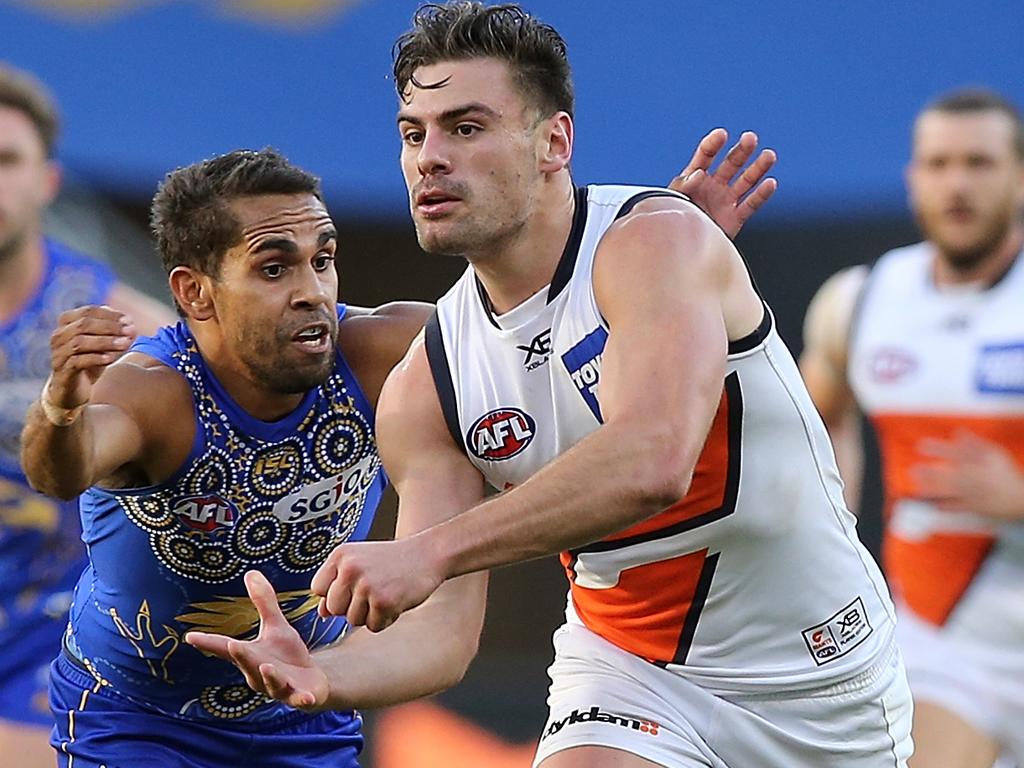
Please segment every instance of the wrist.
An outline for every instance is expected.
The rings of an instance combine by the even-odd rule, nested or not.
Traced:
[[[85,403],[69,408],[62,407],[53,403],[50,394],[51,379],[48,378],[40,395],[39,401],[44,417],[55,427],[68,427],[76,421],[86,406]]]
[[[450,546],[449,528],[451,520],[447,522],[428,528],[415,535],[420,539],[421,547],[426,557],[428,570],[439,577],[443,581],[461,574],[456,567],[456,554]]]

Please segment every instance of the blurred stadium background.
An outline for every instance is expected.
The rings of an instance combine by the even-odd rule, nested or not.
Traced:
[[[791,347],[799,351],[802,312],[820,282],[840,266],[871,260],[889,247],[916,239],[901,184],[912,117],[935,94],[960,85],[991,85],[1024,107],[1024,14],[1020,3],[996,0],[911,2],[755,2],[524,0],[523,5],[557,27],[569,42],[578,95],[575,172],[578,182],[664,183],[686,162],[696,141],[710,127],[723,125],[735,136],[748,127],[779,152],[780,191],[738,239]],[[416,248],[398,165],[389,51],[418,3],[412,0],[0,0],[1,58],[38,75],[54,92],[66,121],[59,156],[66,173],[65,190],[49,222],[53,233],[114,264],[125,279],[166,300],[164,280],[145,230],[148,203],[162,174],[177,166],[241,146],[274,146],[323,178],[328,204],[342,232],[342,298],[367,305],[397,298],[436,299],[461,271],[462,263],[425,257]],[[369,714],[368,768],[526,768],[543,718],[550,631],[558,624],[564,597],[563,576],[554,559],[496,572],[482,652],[463,685],[429,703]],[[870,547],[877,543],[879,498],[877,486],[868,489],[861,529]],[[393,499],[374,527],[378,536],[388,536],[393,526]]]

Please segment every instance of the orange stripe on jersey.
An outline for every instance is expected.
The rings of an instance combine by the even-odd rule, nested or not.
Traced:
[[[622,649],[651,661],[683,663],[692,633],[685,631],[689,622],[694,630],[699,608],[688,623],[692,607],[702,607],[716,560],[709,559],[705,549],[677,557],[622,570],[617,587],[610,589],[589,589],[572,582],[571,592],[576,613],[584,624],[593,631]]]
[[[920,539],[908,539],[898,536],[890,527],[885,534],[883,550],[886,573],[894,589],[914,612],[924,620],[939,626],[945,622],[981,567],[994,542],[994,537],[985,533],[939,532]],[[872,417],[880,445],[887,510],[905,498],[927,500],[935,494],[921,486],[915,477],[915,467],[941,461],[922,452],[922,442],[928,439],[953,440],[963,431],[1000,445],[1010,453],[1019,464],[1024,465],[1024,442],[1019,438],[1024,431],[1024,418],[1016,416],[947,414],[943,415],[884,413]],[[946,514],[936,508],[936,515]]]
[[[717,565],[718,553],[709,555],[707,549],[658,560],[645,560],[639,545],[679,534],[716,521],[734,512],[739,485],[743,403],[738,375],[734,372],[726,378],[721,399],[686,496],[671,508],[604,540],[561,554],[571,585],[578,616],[588,628],[622,648],[654,662],[684,663]],[[577,558],[585,554],[593,556],[635,546],[636,564],[622,569],[614,586],[606,588],[583,587],[576,580]]]
[[[919,617],[937,626],[944,624],[977,573],[994,544],[995,538],[987,535],[955,533],[938,533],[914,542],[887,533],[884,546],[884,559],[887,576],[896,593]]]
[[[738,390],[732,396],[733,402],[730,410],[729,385],[723,391],[715,416],[693,474],[691,484],[685,497],[664,511],[603,540],[609,542],[640,536],[677,525],[726,506],[730,483],[730,470],[738,461],[738,445],[731,445],[730,436],[736,441],[739,435],[739,423],[730,423],[738,420]]]
[[[1024,465],[1024,417],[1012,416],[928,415],[924,414],[884,413],[871,417],[878,436],[882,459],[883,480],[888,504],[903,498],[928,498],[927,489],[918,488],[913,476],[913,468],[918,465],[937,461],[932,457],[922,455],[919,446],[924,438],[953,440],[958,432],[966,431],[1000,445],[1012,454],[1019,464]]]

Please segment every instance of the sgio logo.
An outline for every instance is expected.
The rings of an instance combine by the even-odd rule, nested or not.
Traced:
[[[232,526],[237,518],[237,511],[233,504],[217,495],[188,497],[177,500],[172,504],[172,512],[182,523],[191,528],[207,532]]]
[[[492,410],[478,419],[466,434],[466,443],[474,455],[481,459],[489,461],[499,461],[509,459],[525,450],[534,437],[536,426],[534,419],[522,410],[509,407]]]
[[[278,519],[290,523],[298,523],[321,518],[332,514],[352,499],[360,499],[372,485],[376,477],[379,464],[373,457],[367,457],[340,475],[324,479],[306,486],[282,498],[275,503],[272,512]]]

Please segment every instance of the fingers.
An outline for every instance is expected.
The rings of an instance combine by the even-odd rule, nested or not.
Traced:
[[[258,692],[267,693],[262,676],[259,671],[260,661],[253,648],[253,644],[248,642],[229,639],[227,645],[229,660],[233,662],[243,674],[249,687]]]
[[[715,128],[703,137],[698,144],[694,153],[687,165],[678,175],[677,179],[684,180],[697,170],[707,171],[728,140],[728,133],[722,128]]]
[[[745,131],[727,153],[724,159],[718,166],[713,175],[723,183],[728,184],[744,166],[756,148],[758,141],[756,134],[750,131]]]
[[[106,306],[87,306],[61,313],[57,327],[51,335],[50,343],[53,385],[51,389],[54,404],[64,407],[72,407],[80,403],[68,402],[71,396],[67,384],[76,372],[106,366],[113,362],[126,352],[137,334],[132,320],[125,314]]]
[[[732,185],[733,191],[737,198],[741,198],[762,181],[777,161],[777,154],[772,149],[764,149],[757,157],[754,162],[747,166]],[[741,168],[751,154],[747,152],[737,169]],[[715,176],[721,171],[720,167]],[[756,136],[755,143],[751,149],[756,146]],[[723,175],[722,180],[727,181]]]
[[[271,663],[264,663],[259,666],[259,672],[266,694],[278,700],[283,701],[290,706],[301,709],[310,708],[316,705],[316,697],[312,692],[296,688],[292,682]]]
[[[766,178],[737,206],[737,215],[738,221],[741,226],[766,202],[773,196],[778,187],[777,180],[773,178]]]
[[[244,576],[244,581],[249,597],[257,611],[260,619],[260,637],[267,630],[288,626],[288,623],[282,611],[273,587],[261,572],[254,570],[249,570]]]
[[[212,634],[198,631],[190,631],[185,634],[185,641],[202,652],[210,654],[227,661],[231,661],[231,657],[227,647],[231,638],[221,635]]]

